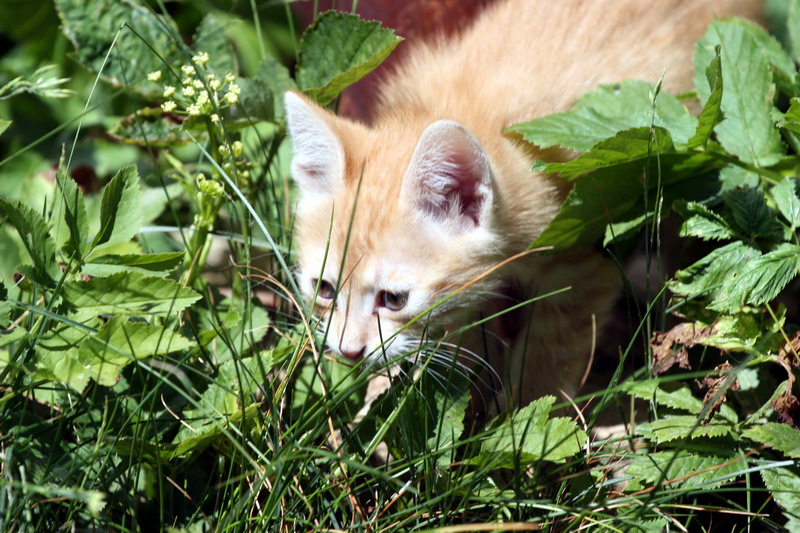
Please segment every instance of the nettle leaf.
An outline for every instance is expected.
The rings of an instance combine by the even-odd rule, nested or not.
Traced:
[[[773,210],[767,205],[765,195],[757,188],[737,188],[725,192],[722,196],[725,205],[730,208],[734,221],[745,234],[753,238],[782,236],[782,229]]]
[[[785,178],[771,189],[771,195],[780,212],[789,223],[793,232],[795,228],[800,227],[800,195],[798,195],[798,186],[800,186],[800,179],[787,177]]]
[[[510,127],[506,131],[520,133],[526,141],[544,148],[559,146],[583,152],[590,150],[593,146],[623,130],[655,126],[669,130],[678,144],[686,144],[698,122],[677,98],[665,92],[659,92],[653,106],[653,101],[656,88],[651,84],[636,80],[628,80],[618,84],[603,85],[580,98],[569,111],[550,115]]]
[[[722,74],[725,81],[725,89],[722,95],[721,108],[726,118],[715,129],[718,141],[730,153],[749,163],[764,167],[777,163],[786,152],[779,133],[775,128],[771,118],[775,90],[770,65],[766,51],[773,51],[747,23],[731,21],[714,21],[695,47],[694,60],[698,94],[704,102],[709,100],[711,88],[701,81],[706,68],[713,59],[718,45],[722,48],[721,56]]]
[[[681,227],[680,234],[681,237],[697,237],[706,240],[721,240],[735,238],[735,233],[726,220],[722,217],[701,204],[696,202],[687,202],[685,203],[678,203],[674,206],[678,212],[687,219]]]
[[[730,434],[733,428],[731,423],[724,420],[714,419],[706,424],[699,420],[694,416],[684,416],[668,416],[655,421],[637,426],[639,432],[648,439],[657,443],[662,443],[677,440],[693,439],[704,437],[722,437]]]
[[[158,84],[146,81],[147,73],[165,68],[161,58],[169,60],[178,56],[178,47],[173,37],[165,28],[172,28],[174,36],[179,35],[170,18],[154,14],[150,9],[131,0],[56,0],[55,4],[62,23],[62,30],[72,43],[76,50],[73,58],[94,73],[100,73],[105,80],[118,87],[130,87],[147,99],[159,99],[163,90]],[[114,50],[108,55],[109,49],[119,31]]]
[[[673,153],[675,149],[670,132],[662,128],[643,127],[618,132],[612,137],[599,142],[589,151],[569,162],[563,163],[551,163],[546,168],[546,172],[557,174],[567,179],[574,179],[586,173],[597,169],[621,166],[625,164],[657,157],[661,154]]]
[[[715,297],[721,289],[726,279],[738,278],[744,271],[745,264],[761,254],[758,250],[739,241],[737,241],[714,250],[706,256],[686,269],[677,272],[675,281],[670,284],[671,291],[677,295],[692,298],[706,296]]]
[[[742,435],[747,438],[751,439],[783,453],[786,457],[793,458],[800,458],[800,432],[795,428],[783,423],[768,422],[764,424],[750,428],[744,431]]]
[[[706,77],[710,92],[706,100],[698,120],[696,132],[688,142],[688,148],[694,148],[705,147],[708,142],[715,127],[722,119],[722,114],[721,107],[723,91],[723,78],[720,51],[721,47],[719,45],[715,47],[715,54],[705,71]]]
[[[729,481],[748,468],[747,459],[741,460],[737,457],[696,453],[695,451],[681,450],[670,450],[666,451],[636,455],[626,471],[626,475],[642,481],[647,485],[666,484],[670,488],[693,488],[702,487],[706,489],[717,487]]]
[[[299,64],[296,77],[298,86],[308,95],[322,105],[326,105],[338,96],[345,87],[354,83],[373,70],[386,58],[402,39],[396,36],[392,30],[381,28],[380,22],[367,22],[354,15],[340,13],[329,11],[319,16],[304,34],[299,45]]]
[[[18,201],[0,196],[0,217],[5,218],[17,231],[33,262],[33,268],[27,270],[26,275],[36,282],[48,286],[52,286],[61,273],[55,259],[56,246],[48,230],[47,224],[41,215]]]
[[[121,169],[103,189],[100,218],[101,226],[92,243],[92,249],[88,259],[99,256],[98,252],[112,245],[128,241],[138,233],[141,222],[141,211],[140,204],[141,194],[138,173],[135,165],[129,165]]]
[[[206,69],[212,72],[221,80],[228,73],[238,73],[238,67],[236,56],[229,40],[225,36],[225,29],[217,17],[213,14],[207,14],[202,20],[197,28],[192,41],[192,47],[195,51],[208,53],[210,60],[205,64]]]
[[[82,273],[94,276],[103,277],[126,271],[165,275],[172,271],[180,265],[185,256],[185,252],[174,252],[160,254],[102,255],[83,265]]]
[[[800,531],[800,477],[797,472],[797,468],[791,468],[779,467],[763,469],[760,473],[766,487],[770,492],[777,503],[785,512],[789,520],[784,526],[787,531],[793,532]]]
[[[114,139],[118,141],[144,147],[165,147],[189,144],[192,140],[182,126],[182,120],[176,115],[166,113],[159,107],[141,109],[118,122],[108,133]],[[207,134],[203,132],[193,133],[195,139],[204,140]]]
[[[723,289],[731,296],[725,300],[734,304],[726,310],[734,311],[743,304],[760,305],[772,300],[793,280],[800,270],[800,246],[788,243],[783,243],[774,250],[749,261],[744,269],[743,274],[735,280],[731,279]]]
[[[541,460],[556,462],[562,462],[579,453],[586,442],[587,436],[573,420],[563,417],[547,419],[555,399],[553,396],[546,396],[532,402],[527,406],[521,409],[495,429],[494,433],[482,442],[478,460],[487,463],[491,463],[501,467],[512,468],[518,463],[525,466]]]
[[[64,284],[63,293],[64,300],[75,308],[89,310],[96,314],[140,314],[145,313],[162,315],[178,313],[199,299],[200,294],[171,280],[149,276],[136,272],[123,272],[106,278],[96,278],[86,281],[77,281]]]
[[[703,402],[693,394],[689,388],[684,386],[674,391],[666,391],[660,387],[661,379],[650,379],[628,383],[625,388],[626,392],[635,397],[654,402],[661,406],[688,412],[694,415],[699,415],[703,409]],[[731,423],[738,423],[738,416],[732,408],[723,404],[719,412],[718,416]],[[692,420],[697,421],[697,417],[693,415]]]
[[[64,207],[64,215],[66,224],[69,230],[69,238],[65,246],[66,251],[74,255],[80,261],[89,245],[88,238],[88,221],[84,197],[74,180],[67,176],[60,170],[56,174],[56,180],[59,186],[60,194]]]

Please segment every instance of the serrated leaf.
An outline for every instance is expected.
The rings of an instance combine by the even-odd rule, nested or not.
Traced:
[[[673,293],[689,298],[695,298],[703,296],[715,298],[720,296],[724,282],[740,277],[745,271],[745,265],[751,260],[760,255],[758,250],[739,241],[737,241],[716,249],[686,269],[677,272],[675,281],[669,285]]]
[[[574,179],[588,172],[603,168],[616,167],[635,162],[657,157],[662,154],[674,153],[675,149],[669,131],[662,128],[651,128],[645,127],[620,131],[613,136],[598,143],[590,150],[572,161],[564,163],[552,163],[546,167],[546,172],[557,174],[567,179]]]
[[[734,220],[741,230],[747,235],[754,238],[781,235],[781,229],[774,212],[767,204],[764,194],[757,188],[738,188],[733,190],[727,191],[723,194],[723,200],[730,209]]]
[[[48,286],[52,286],[59,275],[59,269],[55,259],[56,246],[48,231],[47,225],[43,217],[28,207],[13,199],[0,197],[0,219],[5,218],[17,231],[33,262],[33,266],[26,274],[36,282]]]
[[[764,424],[750,428],[743,432],[743,436],[765,445],[771,448],[781,452],[787,457],[792,458],[800,458],[800,432],[795,428],[783,423],[768,422]]]
[[[161,315],[178,313],[199,299],[199,294],[171,280],[149,276],[135,272],[124,272],[105,278],[94,278],[90,280],[65,283],[63,290],[63,296],[66,302],[76,308],[90,310],[96,314],[157,314]]]
[[[750,260],[744,267],[741,275],[726,280],[721,290],[722,295],[718,296],[710,307],[714,309],[732,312],[745,304],[760,305],[772,300],[795,278],[800,268],[800,246],[787,243],[783,243],[770,252]]]
[[[800,479],[795,468],[778,467],[765,469],[760,472],[765,485],[777,503],[786,513],[790,521],[786,525],[787,531],[794,532],[800,530],[800,483]]]
[[[322,105],[326,105],[339,95],[344,88],[357,81],[377,67],[391,52],[401,40],[392,30],[380,28],[380,22],[367,22],[354,15],[339,13],[330,11],[320,15],[304,34],[299,45],[299,64],[296,77],[298,86],[308,95]]]
[[[723,79],[720,52],[720,46],[715,46],[715,55],[707,67],[705,72],[710,91],[699,117],[696,132],[688,142],[688,149],[704,147],[708,142],[715,127],[722,119],[721,105],[723,92]]]
[[[705,489],[714,488],[731,481],[736,474],[747,469],[747,461],[736,458],[717,455],[708,455],[686,450],[672,450],[636,456],[626,471],[626,475],[644,481],[646,485],[662,484],[667,483],[668,488],[694,488],[701,487]]]
[[[546,396],[532,402],[496,428],[494,433],[482,442],[479,460],[507,468],[514,467],[518,460],[521,465],[526,466],[541,460],[560,462],[579,453],[586,442],[587,436],[572,420],[562,417],[547,420],[555,397]]]
[[[135,165],[129,165],[121,169],[103,189],[100,218],[101,226],[92,243],[92,250],[89,256],[89,260],[98,256],[98,252],[112,245],[128,241],[138,233],[141,221],[140,200],[141,196],[138,173]]]
[[[105,80],[118,87],[130,87],[147,99],[159,99],[163,90],[159,85],[145,80],[148,73],[165,68],[161,58],[165,58],[169,62],[179,54],[175,38],[179,35],[171,19],[155,14],[147,7],[131,0],[56,0],[55,4],[62,23],[62,30],[76,48],[75,59],[94,73],[100,73]],[[115,50],[107,54],[116,36]],[[172,36],[168,32],[164,28],[172,28]]]
[[[721,45],[721,62],[725,88],[722,95],[721,108],[726,119],[715,127],[718,141],[728,152],[760,167],[765,167],[777,163],[786,151],[779,134],[772,123],[771,114],[775,89],[773,83],[769,60],[765,52],[767,45],[761,42],[759,35],[746,24],[732,21],[714,21],[696,46],[694,55],[698,92],[704,102],[710,97],[710,88],[700,81],[701,71],[713,60],[715,47]]]
[[[613,136],[619,131],[654,126],[669,130],[678,144],[686,143],[698,123],[688,112],[681,102],[668,93],[660,92],[653,107],[655,87],[651,84],[636,80],[627,80],[619,84],[603,85],[580,98],[569,111],[550,115],[524,123],[511,126],[507,131],[520,133],[526,141],[544,148],[556,145],[583,152],[589,150],[598,143]]]
[[[682,205],[676,206],[678,211],[687,219],[681,227],[680,236],[685,237],[693,236],[707,240],[717,240],[730,239],[734,237],[735,233],[725,219],[698,202],[689,202]]]
[[[105,255],[95,258],[90,262],[83,264],[82,273],[94,276],[102,277],[125,271],[165,275],[179,266],[185,256],[185,252],[171,252],[173,253],[132,255]]]
[[[626,385],[625,390],[634,397],[656,402],[658,405],[688,412],[695,415],[699,415],[703,408],[703,402],[694,396],[689,388],[684,386],[674,391],[667,391],[659,387],[661,379],[652,379],[632,382]],[[722,405],[718,416],[731,423],[735,423],[739,420],[734,410],[727,405]],[[694,415],[693,420],[698,420]]]
[[[789,223],[793,232],[795,228],[800,227],[800,195],[798,195],[798,186],[800,186],[800,179],[787,177],[785,178],[771,189],[771,195],[780,212]]]
[[[214,14],[207,14],[202,20],[197,28],[192,41],[192,47],[197,52],[206,52],[210,58],[204,67],[209,71],[214,73],[218,79],[223,79],[226,74],[231,73],[236,74],[238,70],[237,60],[232,47],[225,35],[225,29]]]
[[[141,109],[118,122],[108,133],[114,139],[120,142],[128,143],[143,147],[165,147],[189,144],[192,140],[183,128],[182,123],[178,116],[166,113],[159,107]],[[206,136],[205,132],[199,131],[193,133],[194,137],[202,142]]]
[[[88,221],[84,197],[74,180],[67,176],[60,170],[55,174],[64,208],[64,218],[69,231],[69,238],[65,246],[67,252],[73,254],[80,262],[89,244],[88,239]]]
[[[646,438],[657,443],[662,443],[677,440],[692,439],[704,437],[721,437],[730,434],[732,430],[732,426],[729,422],[713,418],[709,423],[705,424],[694,416],[679,416],[671,415],[652,422],[638,425],[638,431]]]
[[[271,91],[276,120],[282,120],[284,115],[283,106],[283,96],[286,91],[297,88],[295,82],[291,77],[288,69],[276,59],[271,56],[266,56],[261,62],[255,75],[256,79],[263,80],[267,85]]]

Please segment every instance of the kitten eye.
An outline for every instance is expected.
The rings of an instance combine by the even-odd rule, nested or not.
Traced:
[[[398,311],[404,308],[408,300],[409,291],[396,292],[384,291],[380,291],[377,298],[379,306],[394,311]]]
[[[327,300],[333,300],[335,295],[335,290],[332,284],[324,280],[314,278],[311,280],[312,284],[312,289],[317,291],[317,297]]]

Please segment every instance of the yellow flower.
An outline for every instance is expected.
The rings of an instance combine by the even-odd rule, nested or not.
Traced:
[[[210,116],[212,123],[217,124],[220,122],[220,118],[218,114],[215,113]]]
[[[176,90],[174,86],[166,86],[164,90],[163,97],[168,98],[172,97],[174,95],[175,91]]]
[[[161,78],[162,74],[163,73],[159,70],[151,72],[147,75],[147,79],[152,82],[158,82]]]
[[[206,64],[209,60],[209,55],[205,52],[200,52],[200,53],[192,57],[192,60],[201,66]]]
[[[195,71],[194,67],[191,65],[182,65],[181,69],[187,76],[191,76]]]
[[[183,95],[191,97],[195,94],[195,88],[191,86],[187,86],[182,89],[182,91]]]
[[[171,112],[176,109],[177,105],[175,101],[170,100],[165,102],[160,107],[166,112]]]

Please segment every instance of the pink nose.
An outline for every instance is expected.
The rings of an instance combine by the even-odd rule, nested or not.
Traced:
[[[353,350],[345,350],[340,344],[340,351],[343,356],[348,359],[355,361],[360,359],[364,355],[366,346],[363,346],[359,349]]]

